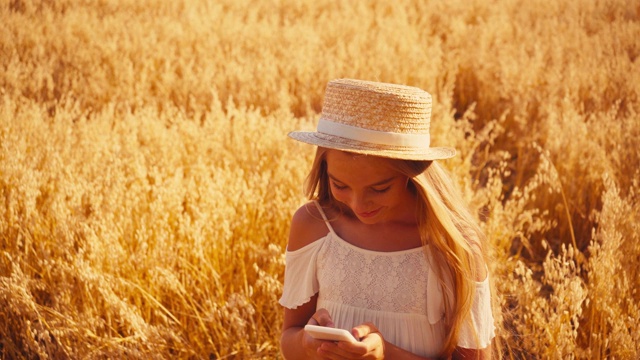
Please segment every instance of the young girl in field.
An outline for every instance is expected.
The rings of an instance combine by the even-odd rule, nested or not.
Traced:
[[[306,191],[312,201],[298,209],[293,217],[287,250],[284,290],[280,302],[285,308],[281,350],[285,359],[418,359],[440,357],[489,357],[494,330],[487,267],[483,256],[484,236],[455,189],[453,184],[436,160],[454,157],[455,149],[430,146],[431,95],[417,88],[399,85],[344,79],[331,81],[327,86],[322,113],[316,132],[293,132],[288,135],[297,140],[318,146],[315,160],[307,180]],[[356,343],[316,340],[303,330],[307,324],[347,329],[360,341]]]

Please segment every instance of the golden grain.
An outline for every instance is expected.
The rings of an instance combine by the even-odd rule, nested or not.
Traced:
[[[490,240],[498,332],[494,352],[509,358],[637,359],[640,354],[640,269],[640,120],[640,7],[632,1],[441,1],[379,0],[368,2],[273,0],[170,1],[150,0],[56,1],[0,0],[0,297],[0,358],[277,359],[282,311],[276,302],[282,290],[283,256],[291,213],[303,202],[302,184],[312,158],[312,149],[285,139],[290,129],[313,128],[328,79],[350,77],[415,85],[434,94],[433,143],[457,147],[460,156],[445,162],[477,214]]]

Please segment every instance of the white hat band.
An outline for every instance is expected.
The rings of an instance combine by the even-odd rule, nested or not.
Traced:
[[[412,134],[388,132],[366,129],[334,122],[320,118],[317,127],[317,131],[321,133],[363,142],[384,145],[411,147],[417,147],[428,148],[430,144],[430,134]]]

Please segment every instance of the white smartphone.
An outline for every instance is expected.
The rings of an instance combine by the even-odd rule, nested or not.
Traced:
[[[306,325],[304,329],[309,335],[316,339],[323,340],[340,341],[344,341],[353,343],[357,342],[356,338],[347,330],[314,325]]]

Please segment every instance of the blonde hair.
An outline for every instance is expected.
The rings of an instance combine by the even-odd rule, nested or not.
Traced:
[[[416,211],[419,230],[423,245],[429,244],[429,248],[433,257],[426,260],[436,262],[431,265],[444,289],[452,285],[451,292],[443,291],[445,307],[445,321],[447,333],[441,356],[450,356],[455,350],[462,324],[470,313],[475,289],[475,281],[479,278],[477,260],[485,257],[484,247],[485,237],[483,233],[445,170],[436,162],[391,159],[390,163],[393,168],[408,177],[411,190],[415,192],[418,202]],[[322,206],[342,209],[334,200],[330,191],[326,160],[327,148],[318,147],[312,168],[306,180],[305,193],[311,199],[316,199]],[[445,277],[451,279],[450,284],[444,281]]]

